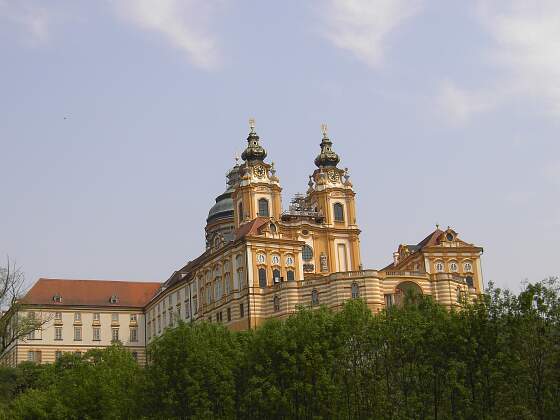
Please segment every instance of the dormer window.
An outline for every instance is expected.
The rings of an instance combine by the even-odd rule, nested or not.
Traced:
[[[117,295],[112,295],[110,298],[110,303],[112,304],[116,304],[120,301],[119,300]]]
[[[270,231],[272,234],[276,234],[277,233],[277,229],[275,224],[273,223],[271,223],[270,226]]]
[[[53,296],[53,301],[56,303],[62,303],[62,296],[59,294],[57,294]]]
[[[446,239],[451,242],[452,241],[454,240],[454,236],[453,233],[449,232],[446,235]]]

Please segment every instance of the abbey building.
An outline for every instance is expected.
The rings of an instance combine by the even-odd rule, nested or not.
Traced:
[[[392,256],[392,263],[381,269],[365,269],[361,263],[360,237],[355,204],[356,194],[347,169],[339,168],[340,160],[324,127],[314,170],[309,177],[306,194],[295,195],[287,209],[282,207],[282,187],[273,164],[268,163],[266,152],[252,123],[242,161],[228,171],[225,191],[217,197],[208,215],[205,228],[206,248],[202,254],[178,269],[163,283],[80,280],[39,279],[22,300],[27,313],[17,316],[35,316],[47,320],[41,329],[11,344],[1,356],[0,362],[12,365],[25,360],[51,362],[64,352],[82,352],[121,341],[141,363],[145,363],[146,345],[180,319],[189,322],[205,321],[221,323],[234,330],[254,328],[271,318],[283,318],[296,311],[299,306],[339,308],[349,299],[362,298],[374,312],[398,303],[408,291],[429,295],[447,307],[458,306],[463,297],[473,297],[482,292],[481,248],[462,240],[452,228],[436,229],[416,244],[401,244]]]

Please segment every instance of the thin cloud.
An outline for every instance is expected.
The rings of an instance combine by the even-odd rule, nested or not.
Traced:
[[[322,12],[325,24],[324,35],[334,46],[350,52],[372,67],[377,67],[382,63],[385,47],[389,35],[400,25],[420,11],[423,2],[419,0],[328,0],[326,7]]]
[[[469,90],[457,87],[457,89],[464,92],[465,108],[476,108],[476,99],[481,97],[494,98],[481,111],[491,110],[506,101],[520,98],[535,99],[542,105],[544,113],[556,117],[560,116],[560,2],[547,0],[537,1],[532,0],[500,1],[480,0],[477,4],[477,20],[491,37],[493,44],[485,56],[487,66],[498,70],[497,81],[491,88]],[[446,94],[444,85],[438,95],[438,101]],[[476,112],[464,113],[463,122]],[[474,103],[470,102],[474,98]]]
[[[34,44],[42,44],[48,41],[50,34],[51,17],[45,8],[41,7],[38,2],[28,1],[16,1],[0,0],[0,21],[4,20],[18,26],[23,29],[28,41]]]
[[[217,42],[210,30],[210,22],[219,7],[224,5],[225,1],[205,0],[111,0],[118,14],[123,20],[144,30],[152,31],[161,35],[174,46],[184,52],[190,61],[199,68],[212,69],[218,67],[220,60],[220,54]]]

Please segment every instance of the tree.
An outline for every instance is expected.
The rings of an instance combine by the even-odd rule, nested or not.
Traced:
[[[24,283],[24,274],[15,262],[11,262],[8,255],[6,266],[0,268],[0,355],[15,341],[26,336],[39,328],[50,320],[47,318],[38,318],[31,316],[22,316],[21,311],[23,304],[20,300],[22,294]]]

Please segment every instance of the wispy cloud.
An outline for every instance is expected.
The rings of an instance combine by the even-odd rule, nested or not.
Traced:
[[[26,40],[34,44],[40,44],[44,43],[49,39],[51,19],[50,15],[44,7],[38,2],[30,1],[26,0],[16,1],[0,0],[0,21],[6,21],[21,27],[26,35]]]
[[[210,28],[210,22],[219,8],[223,7],[226,2],[221,0],[110,0],[115,7],[120,17],[124,20],[142,29],[149,30],[160,34],[170,43],[184,52],[192,63],[201,68],[210,69],[216,68],[220,62],[220,54],[216,39]]]
[[[401,24],[418,13],[422,6],[422,0],[328,0],[326,7],[321,12],[325,21],[324,36],[328,39],[337,47],[349,51],[372,67],[379,66],[382,62],[388,36]]]
[[[448,116],[450,122],[458,124],[464,123],[475,115],[485,111],[494,107],[496,103],[496,97],[481,91],[469,91],[458,86],[450,80],[445,80],[441,85],[437,100],[438,109]]]
[[[493,98],[481,111],[489,110],[508,100],[523,98],[535,99],[543,106],[544,112],[556,117],[560,116],[560,2],[556,0],[510,0],[504,1],[479,0],[477,4],[477,20],[492,38],[492,45],[485,55],[486,63],[490,68],[499,70],[495,78],[499,80],[492,88],[474,89],[464,95],[465,108],[476,108],[476,102],[482,97]],[[444,85],[438,99],[448,94]],[[465,92],[468,90],[456,88]]]

